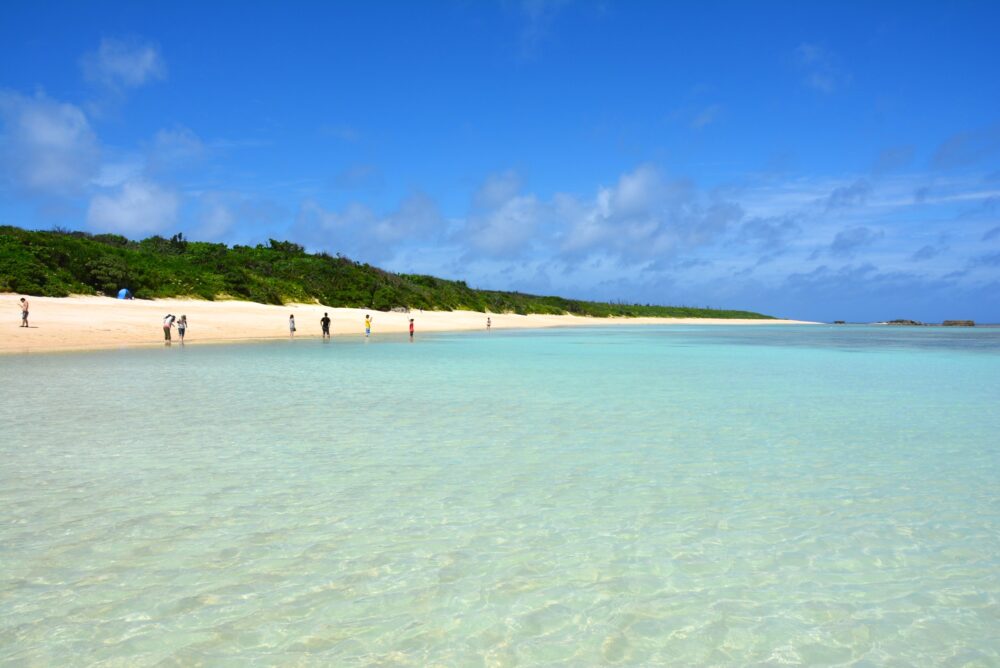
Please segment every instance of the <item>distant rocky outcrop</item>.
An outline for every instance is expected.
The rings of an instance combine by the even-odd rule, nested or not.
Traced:
[[[970,320],[946,320],[942,322],[942,326],[961,327],[971,327],[975,326],[974,321]]]
[[[904,319],[898,319],[892,320],[885,323],[889,325],[906,326],[921,326],[924,324],[918,321]]]

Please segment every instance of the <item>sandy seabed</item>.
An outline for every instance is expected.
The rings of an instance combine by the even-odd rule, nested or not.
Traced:
[[[20,295],[0,294],[0,353],[32,353],[163,344],[162,320],[167,314],[186,315],[189,324],[185,341],[189,344],[235,342],[289,337],[288,317],[294,314],[297,330],[295,338],[317,338],[321,336],[320,321],[324,313],[329,313],[333,337],[364,336],[364,317],[369,313],[373,318],[372,335],[406,333],[409,319],[413,318],[417,335],[424,332],[484,330],[489,317],[494,329],[661,324],[720,324],[735,325],[811,324],[794,320],[746,320],[691,318],[600,318],[559,315],[488,314],[466,311],[413,311],[409,313],[383,312],[361,309],[328,307],[318,304],[289,304],[278,306],[239,301],[209,301],[189,299],[129,300],[91,296],[76,296],[63,298],[27,297],[30,307],[29,328],[20,327]],[[179,339],[175,328],[172,339]]]

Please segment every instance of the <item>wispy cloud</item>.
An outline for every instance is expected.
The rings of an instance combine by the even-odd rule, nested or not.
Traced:
[[[862,226],[851,228],[838,232],[828,249],[832,255],[843,257],[851,257],[861,248],[873,244],[884,237],[884,231],[876,230]]]
[[[189,128],[180,125],[169,128],[159,130],[155,135],[151,144],[149,153],[150,169],[154,171],[160,171],[188,167],[204,158],[207,151],[205,143]]]
[[[130,88],[135,88],[154,80],[166,78],[166,65],[157,46],[153,43],[136,39],[123,39],[103,38],[96,51],[85,54],[81,60],[82,69],[87,80],[117,91]]]
[[[381,171],[377,166],[370,164],[354,164],[344,169],[334,176],[332,183],[334,188],[342,190],[357,190],[367,188],[374,188],[380,186],[383,180],[383,176]]]
[[[359,130],[351,125],[343,124],[329,124],[321,127],[320,132],[323,136],[344,142],[351,143],[357,143],[361,138],[361,134]]]
[[[880,151],[873,167],[873,171],[877,174],[883,174],[897,170],[910,164],[913,158],[914,152],[913,146],[907,145],[900,145],[886,148]]]
[[[920,262],[932,259],[942,253],[944,249],[943,248],[930,245],[924,245],[911,256],[914,261]]]
[[[520,7],[523,22],[520,37],[520,54],[522,58],[530,58],[534,56],[541,41],[547,36],[556,17],[565,6],[569,4],[569,0],[522,0]]]
[[[864,179],[860,179],[847,186],[838,187],[832,191],[825,201],[825,206],[827,210],[831,210],[860,205],[865,203],[872,191],[871,183]]]
[[[939,168],[946,169],[975,165],[985,159],[1000,153],[1000,124],[974,131],[958,133],[950,137],[941,144],[936,151],[933,158],[933,165]]]
[[[802,43],[795,49],[795,57],[797,65],[804,77],[803,81],[807,86],[825,94],[832,94],[849,84],[852,76],[839,64],[839,58],[831,51],[822,45],[811,43]]]
[[[701,129],[718,121],[722,115],[723,111],[723,107],[718,104],[713,104],[701,110],[691,121],[691,127],[695,129]]]

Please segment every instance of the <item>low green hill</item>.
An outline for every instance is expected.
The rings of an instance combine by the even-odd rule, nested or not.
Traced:
[[[55,297],[73,294],[116,294],[121,287],[130,288],[136,298],[197,297],[209,300],[228,298],[273,304],[316,301],[334,307],[354,307],[378,310],[406,307],[428,310],[458,310],[579,315],[740,318],[766,319],[771,317],[745,311],[603,303],[469,288],[466,283],[422,275],[396,274],[337,255],[311,254],[295,243],[271,240],[269,245],[239,246],[188,241],[179,234],[170,239],[155,236],[136,242],[119,235],[58,231],[32,231],[0,225],[0,291]]]

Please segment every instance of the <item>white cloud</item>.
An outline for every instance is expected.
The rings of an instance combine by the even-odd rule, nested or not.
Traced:
[[[489,255],[500,255],[513,256],[525,250],[535,235],[542,209],[537,199],[532,196],[514,196],[487,213],[470,218],[467,222],[464,236],[476,251]]]
[[[103,188],[113,188],[121,185],[140,176],[144,169],[145,161],[139,157],[126,155],[119,158],[110,160],[102,164],[96,176],[92,177],[91,184]]]
[[[294,234],[314,248],[340,252],[369,261],[393,257],[402,246],[431,242],[443,233],[446,223],[433,200],[420,193],[409,196],[401,201],[397,210],[381,216],[363,204],[353,203],[340,210],[328,210],[314,199],[307,199],[302,204],[293,229]]]
[[[214,241],[225,240],[230,242],[243,243],[258,239],[261,234],[274,235],[287,221],[287,211],[276,202],[250,193],[235,191],[207,190],[193,195],[196,211],[194,219],[197,223],[191,234],[196,238]]]
[[[166,75],[166,66],[157,46],[151,43],[134,40],[123,40],[104,38],[96,51],[85,54],[81,62],[85,77],[90,81],[118,90],[137,87],[155,79],[163,79]]]
[[[485,209],[501,206],[518,194],[522,186],[522,180],[515,170],[508,170],[503,172],[489,176],[475,194],[473,202],[476,207]]]
[[[0,137],[0,162],[6,175],[19,187],[33,193],[65,195],[72,194],[83,188],[97,171],[100,158],[100,145],[82,110],[71,104],[58,102],[41,94],[31,97],[8,91],[0,91],[0,117],[3,121],[3,133]]]
[[[221,238],[229,231],[236,221],[236,216],[228,204],[219,197],[208,196],[204,198],[199,218],[200,225],[198,229],[199,236],[204,239],[209,239],[213,240]]]
[[[144,234],[163,231],[176,223],[179,206],[179,198],[175,193],[149,181],[141,180],[126,181],[115,194],[101,194],[93,197],[88,208],[87,223],[91,229],[103,232],[116,232],[126,234]]]
[[[654,166],[644,165],[620,177],[616,186],[600,188],[592,201],[582,202],[571,196],[555,197],[555,208],[565,225],[560,234],[562,251],[570,255],[611,254],[626,262],[639,258],[655,257],[710,243],[724,233],[731,224],[741,219],[744,213],[738,205],[702,193],[686,180],[668,180]]]

